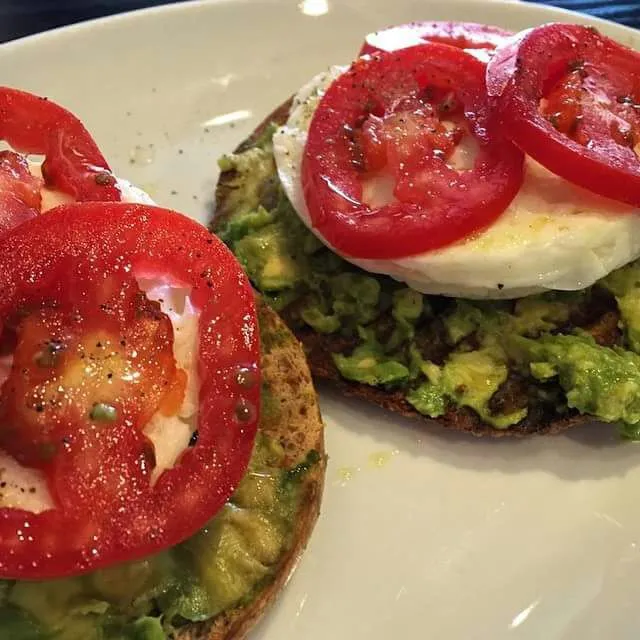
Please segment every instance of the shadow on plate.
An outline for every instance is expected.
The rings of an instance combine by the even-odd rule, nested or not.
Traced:
[[[468,434],[447,430],[436,423],[419,422],[396,415],[358,399],[344,397],[335,389],[319,385],[321,404],[329,433],[334,423],[347,430],[374,440],[379,449],[397,450],[406,455],[425,457],[454,467],[487,472],[500,471],[507,474],[516,474],[539,469],[570,481],[621,476],[640,465],[640,444],[621,439],[615,427],[607,424],[592,423],[576,427],[560,435],[523,438],[480,438]]]

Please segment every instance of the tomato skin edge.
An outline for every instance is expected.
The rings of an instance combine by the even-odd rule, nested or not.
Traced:
[[[95,201],[116,202],[121,200],[120,190],[108,164],[91,135],[80,120],[68,110],[46,98],[8,87],[0,86],[0,140],[7,141],[17,152],[46,156],[41,169],[48,185],[66,193],[80,201]]]
[[[487,67],[487,85],[489,94],[494,100],[501,121],[510,138],[526,153],[553,173],[581,187],[605,197],[634,206],[640,206],[640,164],[632,150],[613,149],[613,163],[604,161],[601,154],[576,142],[558,131],[539,112],[538,103],[549,75],[553,75],[559,66],[576,58],[588,60],[589,52],[596,51],[601,56],[616,56],[622,54],[635,58],[637,67],[640,68],[640,54],[600,34],[592,28],[558,23],[550,23],[541,27],[525,30],[519,34],[495,55]],[[526,56],[542,57],[542,50],[551,51],[553,46],[569,46],[579,39],[581,50],[555,61],[548,75],[525,60]],[[545,34],[551,42],[540,41]]]
[[[499,134],[497,122],[491,114],[484,87],[484,64],[461,50],[447,45],[428,43],[419,46],[358,60],[329,87],[316,110],[309,131],[302,166],[303,191],[313,226],[336,251],[346,257],[365,259],[388,259],[413,255],[445,247],[485,228],[498,218],[516,195],[522,182],[524,156],[512,143]],[[348,164],[338,142],[335,153],[325,142],[339,140],[344,127],[353,126],[359,117],[358,104],[367,102],[368,92],[373,90],[367,74],[373,69],[382,78],[390,76],[397,65],[409,66],[414,77],[449,73],[457,65],[462,65],[461,75],[467,82],[461,82],[464,110],[474,115],[466,117],[470,128],[482,145],[474,170],[478,183],[494,185],[490,197],[469,205],[469,199],[458,194],[437,213],[444,223],[436,227],[428,219],[422,224],[415,224],[418,218],[424,218],[424,210],[408,205],[403,209],[393,203],[373,211],[361,203],[353,185],[358,179]],[[344,185],[327,177],[339,170],[345,176]],[[343,201],[332,208],[331,199],[344,194]],[[332,156],[342,157],[342,164]],[[405,228],[398,227],[400,219]]]

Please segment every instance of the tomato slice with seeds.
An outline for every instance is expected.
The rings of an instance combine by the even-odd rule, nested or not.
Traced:
[[[550,24],[523,32],[507,46],[499,50],[487,68],[488,93],[497,98],[497,108],[510,138],[529,155],[554,173],[597,194],[636,206],[640,206],[640,54],[598,33],[595,29],[576,25]]]
[[[8,87],[0,87],[0,140],[7,142],[17,153],[44,156],[42,172],[46,186],[70,195],[78,201],[118,201],[122,198],[110,168],[92,137],[78,118],[64,108],[45,98]],[[28,171],[15,172],[15,158],[8,164],[6,154],[0,162],[0,233],[39,213],[40,200],[22,200],[23,191],[31,189],[34,179]]]
[[[222,507],[246,470],[256,433],[260,396],[259,341],[254,298],[245,274],[227,248],[203,227],[182,215],[159,208],[121,203],[79,203],[58,207],[0,238],[0,321],[3,351],[13,359],[0,388],[0,448],[23,465],[40,471],[55,505],[36,513],[0,504],[0,577],[18,579],[44,579],[77,574],[150,555],[194,535]],[[146,429],[150,423],[176,413],[184,396],[187,377],[196,375],[200,391],[192,441],[174,465],[152,478],[155,467],[154,444]],[[139,284],[155,277],[188,294],[189,306],[198,314],[193,349],[197,354],[192,372],[179,367],[173,353],[174,326],[158,300],[150,299]]]
[[[485,65],[463,51],[446,45],[429,43],[415,47],[359,59],[327,89],[311,121],[302,166],[303,189],[312,224],[334,249],[345,256],[366,259],[403,257],[443,248],[487,227],[500,216],[517,192],[522,182],[523,154],[503,136],[488,102],[484,79]],[[368,195],[381,180],[393,182],[392,197],[381,203]],[[463,143],[477,148],[472,166],[459,167],[455,155]]]
[[[469,54],[486,63],[491,57],[495,49],[503,44],[513,34],[506,30],[493,26],[475,23],[461,22],[436,22],[414,22],[390,27],[367,35],[364,43],[359,53],[360,56],[385,51],[390,52],[428,42],[435,42],[464,49]]]

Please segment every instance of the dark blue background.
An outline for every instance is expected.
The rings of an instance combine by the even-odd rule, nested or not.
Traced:
[[[0,0],[0,42],[63,25],[124,11],[147,7],[167,3],[160,0]],[[630,25],[640,27],[640,0],[530,0],[540,4],[548,4],[584,12]]]

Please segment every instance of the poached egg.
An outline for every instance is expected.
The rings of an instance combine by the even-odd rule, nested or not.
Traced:
[[[525,161],[524,180],[519,192],[506,210],[490,227],[453,245],[421,254],[387,260],[363,260],[340,254],[348,261],[370,272],[388,275],[425,294],[482,299],[516,298],[549,290],[571,291],[584,289],[611,272],[640,256],[640,212],[632,207],[594,194],[568,182],[527,157]],[[273,134],[273,147],[279,178],[286,194],[300,218],[323,243],[339,254],[312,225],[303,192],[301,170],[307,136],[315,110],[329,85],[349,67],[335,66],[315,77],[301,89],[294,98],[287,122]],[[363,191],[363,198],[373,206],[380,206],[390,200],[392,184],[380,181],[368,183]],[[468,168],[471,152],[461,144],[450,163],[458,168]]]

